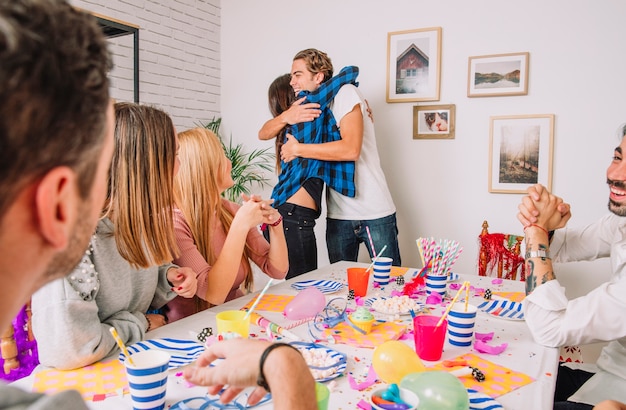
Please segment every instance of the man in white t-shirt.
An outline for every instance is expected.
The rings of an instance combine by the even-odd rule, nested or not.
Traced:
[[[356,196],[352,198],[331,190],[327,190],[327,228],[326,235],[329,258],[331,263],[341,260],[357,261],[360,243],[365,243],[371,257],[385,246],[384,256],[393,258],[393,264],[399,266],[401,262],[397,236],[396,209],[387,185],[380,163],[376,142],[373,121],[367,114],[368,107],[358,88],[351,84],[343,85],[334,99],[331,110],[339,127],[341,140],[319,144],[301,144],[291,135],[281,149],[281,158],[287,162],[299,157],[330,161],[356,161],[355,183],[356,187]],[[333,76],[333,68],[330,58],[324,53],[315,49],[308,49],[297,53],[293,60],[291,72],[291,85],[297,95],[301,90],[313,91]],[[371,246],[370,237],[374,245],[374,250]]]

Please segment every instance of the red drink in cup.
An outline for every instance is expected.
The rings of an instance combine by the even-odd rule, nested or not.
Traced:
[[[446,335],[447,323],[445,319],[440,326],[435,327],[441,317],[428,315],[419,315],[413,318],[414,330],[415,351],[421,359],[429,361],[436,361],[440,359],[442,355],[443,347]]]

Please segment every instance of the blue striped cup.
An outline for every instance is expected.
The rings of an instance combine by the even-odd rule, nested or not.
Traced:
[[[464,347],[471,346],[474,338],[474,332],[477,310],[476,306],[468,304],[466,312],[464,302],[454,304],[449,313],[447,318],[448,322],[448,340],[451,345]]]
[[[447,279],[448,279],[447,275],[431,275],[429,272],[426,276],[425,282],[427,294],[429,295],[432,293],[438,293],[443,296],[445,296],[447,288]]]
[[[388,257],[380,257],[375,260],[373,268],[373,280],[381,285],[387,285],[390,280],[390,273],[393,259]]]
[[[124,363],[133,405],[133,409],[141,410],[150,409],[156,409],[160,410],[165,408],[165,401],[170,354],[160,350],[145,350],[131,355],[134,366],[127,359]]]

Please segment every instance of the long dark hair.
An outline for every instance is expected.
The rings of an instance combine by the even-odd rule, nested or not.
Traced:
[[[290,74],[285,74],[276,78],[270,85],[268,91],[268,102],[270,111],[274,117],[276,117],[288,109],[295,100],[295,96],[292,88],[289,83],[291,79]],[[284,127],[276,137],[275,143],[276,151],[276,167],[277,173],[280,173],[281,168],[280,163],[280,150],[285,140],[285,135],[288,127]]]

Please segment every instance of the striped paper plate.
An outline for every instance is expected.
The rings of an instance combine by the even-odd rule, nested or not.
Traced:
[[[325,280],[310,280],[308,281],[303,281],[297,282],[292,284],[291,287],[297,290],[303,290],[309,287],[314,287],[326,294],[335,292],[343,288],[344,284],[335,281]]]
[[[472,389],[467,389],[469,397],[470,404],[469,406],[470,410],[490,410],[503,409],[504,407],[494,399],[482,393]]]
[[[493,316],[505,319],[522,321],[524,318],[523,306],[521,302],[515,302],[505,299],[500,300],[492,300],[486,301],[478,305],[478,309]]]
[[[301,351],[308,365],[311,370],[316,381],[322,383],[333,379],[343,375],[347,368],[347,356],[340,352],[318,344],[302,342],[292,342],[291,345]],[[314,358],[326,357],[326,365],[321,367],[312,363],[309,363],[309,359]],[[310,354],[303,353],[308,350]]]
[[[193,341],[167,338],[161,339],[152,339],[139,342],[127,347],[130,354],[152,349],[161,350],[170,353],[171,357],[169,365],[169,369],[174,369],[191,363],[206,349],[203,345]],[[122,362],[125,362],[125,355],[121,352],[118,359]]]

